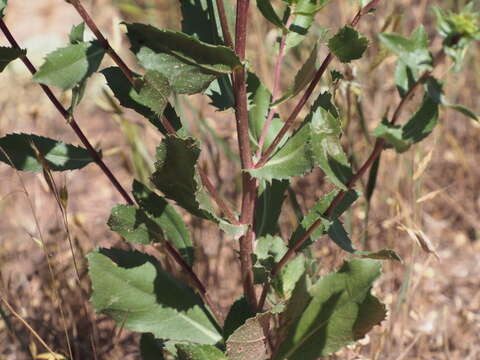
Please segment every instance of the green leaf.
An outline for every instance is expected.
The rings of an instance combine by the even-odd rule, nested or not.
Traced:
[[[336,219],[328,229],[328,234],[331,240],[342,249],[348,252],[363,258],[368,258],[380,260],[393,260],[397,261],[402,262],[402,260],[398,254],[394,250],[390,249],[383,249],[376,251],[360,251],[354,248],[351,240],[349,235],[343,226],[340,220]]]
[[[391,34],[383,33],[378,36],[383,46],[398,56],[400,62],[402,62],[412,69],[411,70],[415,75],[420,71],[432,69],[432,58],[430,53],[428,50],[428,35],[423,25],[419,25],[409,38],[396,34]]]
[[[293,85],[287,90],[283,96],[272,104],[272,106],[278,105],[299,94],[310,82],[314,76],[316,69],[316,64],[318,52],[317,44],[315,44],[308,58],[302,66],[299,71],[295,76]]]
[[[384,119],[381,124],[374,129],[373,135],[385,139],[389,145],[393,145],[398,153],[405,152],[413,144],[421,141],[430,134],[438,123],[438,104],[432,97],[426,94],[420,107],[408,122],[403,125],[391,125],[386,118]]]
[[[363,55],[368,46],[368,39],[362,36],[353,28],[349,26],[345,26],[334,36],[329,40],[328,45],[330,51],[343,63],[348,63],[353,60],[360,59]]]
[[[7,1],[9,0],[0,0],[0,18],[3,18],[5,14],[4,13],[5,9],[7,5]]]
[[[142,360],[164,360],[163,351],[163,346],[162,342],[158,340],[151,334],[147,333],[143,333],[140,340],[140,352]]]
[[[163,232],[159,224],[147,215],[143,210],[131,205],[117,205],[112,210],[107,223],[111,230],[117,233],[123,237],[128,241],[134,243],[148,244],[156,242],[162,242],[164,238]]]
[[[293,233],[289,241],[289,247],[291,247],[301,239],[305,234],[310,226],[318,220],[323,218],[326,221],[316,229],[305,243],[303,247],[305,247],[313,243],[318,238],[326,233],[330,221],[324,218],[324,214],[329,207],[333,200],[338,194],[340,190],[335,190],[321,197],[313,208],[305,215],[296,229]],[[332,213],[330,218],[333,222],[344,213],[358,198],[358,193],[354,190],[349,190],[341,202],[336,207]]]
[[[131,49],[137,57],[141,65],[147,69],[160,72],[167,77],[172,88],[176,92],[182,94],[192,94],[204,91],[213,80],[217,77],[231,72],[242,65],[232,49],[224,46],[216,46],[205,43],[189,35],[172,31],[157,29],[149,25],[136,24],[126,24],[128,31],[127,35],[132,45]]]
[[[148,119],[162,134],[166,135],[167,131],[166,130],[159,120],[157,114],[148,106],[156,107],[159,105],[153,104],[154,100],[148,97],[148,87],[143,86],[143,92],[138,93],[122,72],[119,67],[110,67],[102,70],[101,73],[105,76],[108,85],[122,106],[135,110],[135,111]],[[175,113],[174,109],[167,103],[164,114],[170,121],[175,130],[178,131],[182,128],[180,121],[177,116],[167,116],[168,113]],[[162,104],[163,106],[163,101],[159,100]]]
[[[280,28],[285,32],[289,31],[287,29],[280,18],[275,11],[271,4],[271,0],[256,0],[256,4],[259,10],[264,17],[274,25]]]
[[[256,284],[264,283],[267,279],[274,265],[279,262],[288,249],[282,238],[269,235],[257,239],[257,243],[253,257],[254,261],[253,269],[254,273],[254,280]]]
[[[73,26],[70,32],[69,36],[69,40],[70,44],[75,44],[82,43],[84,40],[85,23],[82,21],[79,25]]]
[[[462,105],[458,104],[453,104],[448,101],[445,97],[443,91],[443,84],[436,79],[430,76],[427,80],[426,87],[427,94],[438,104],[459,112],[468,117],[476,121],[480,121],[479,116],[475,112],[468,108]]]
[[[259,187],[255,210],[254,230],[257,237],[261,237],[268,234],[273,235],[277,234],[279,230],[278,221],[280,215],[283,202],[286,197],[285,192],[289,185],[289,181],[283,180],[284,181],[273,180],[272,183],[262,182]]]
[[[168,103],[168,97],[171,91],[168,80],[162,73],[156,71],[148,70],[142,79],[140,87],[139,95],[143,103],[153,111],[157,115],[161,115],[164,111]]]
[[[47,55],[45,62],[39,69],[37,73],[33,76],[33,80],[39,83],[58,87],[64,90],[70,89],[97,71],[105,53],[105,49],[99,41],[94,41],[90,42],[84,42],[77,44],[70,45],[66,47],[58,49]]]
[[[0,45],[0,73],[2,72],[9,63],[21,57],[26,56],[26,50],[22,49],[13,48],[7,47],[1,47]]]
[[[182,256],[189,265],[193,265],[194,259],[193,243],[188,230],[180,214],[163,198],[155,193],[145,185],[134,179],[132,191],[136,201],[144,212],[159,225],[167,239],[179,250]]]
[[[43,169],[41,160],[38,155],[37,151],[45,161],[49,169],[53,171],[61,171],[78,169],[82,168],[92,162],[93,160],[87,150],[76,146],[52,139],[36,135],[20,133],[22,134],[8,134],[0,139],[0,161],[14,167],[15,169],[30,172],[37,172]]]
[[[196,140],[190,137],[181,138],[176,136],[168,135],[162,141],[160,145],[157,149],[155,167],[156,171],[152,175],[151,179],[156,188],[162,192],[166,198],[174,200],[179,205],[194,215],[217,223],[221,229],[234,238],[240,237],[246,231],[246,225],[239,226],[230,224],[226,221],[216,216],[208,194],[201,184],[199,177],[196,171],[197,162],[200,154],[200,149]]]
[[[235,107],[235,103],[232,85],[228,75],[224,75],[211,82],[205,93],[211,100],[210,106],[211,105],[217,108],[217,111],[224,111],[231,108],[233,109]]]
[[[213,221],[213,209],[208,197],[199,180],[196,170],[197,163],[200,153],[200,149],[196,140],[190,137],[182,139],[172,135],[167,135],[162,141],[160,145],[157,149],[155,167],[156,171],[152,175],[151,180],[155,187],[163,193],[168,198],[174,200],[177,204],[196,216]]]
[[[272,287],[276,292],[277,296],[281,298],[286,299],[290,298],[296,284],[300,279],[306,270],[306,258],[304,254],[300,254],[283,266],[279,273],[272,281]]]
[[[248,71],[247,80],[247,88],[249,120],[249,133],[253,151],[258,150],[258,142],[270,109],[271,94],[267,87],[266,87],[254,73]],[[274,116],[272,120],[263,145],[263,150],[266,150],[272,142],[284,124],[278,116]],[[279,144],[281,145],[286,141],[283,141]]]
[[[331,1],[329,0],[297,0],[293,9],[292,15],[295,18],[289,28],[289,32],[286,39],[286,50],[298,45],[306,36],[316,14],[319,11]]]
[[[214,344],[221,340],[221,336],[209,312],[199,297],[194,291],[168,274],[153,257],[136,251],[126,251],[115,249],[101,249],[87,255],[89,263],[89,272],[93,289],[92,302],[95,309],[112,317],[122,326],[133,331],[152,333],[156,338],[167,339],[178,342],[183,341],[190,341],[202,344]]]
[[[215,45],[220,45],[222,41],[219,34],[215,17],[215,13],[213,9],[212,3],[207,0],[180,0],[182,18],[181,25],[183,33],[194,36],[196,38],[204,42]]]
[[[240,326],[226,341],[227,349],[227,355],[229,360],[264,360],[266,353],[266,344],[269,328],[269,323],[272,315],[269,311],[265,313],[258,314],[253,318],[247,319],[244,325]]]
[[[179,360],[228,360],[226,356],[217,348],[211,345],[182,344],[177,344],[176,346],[178,351],[177,354]]]
[[[232,305],[225,320],[223,332],[225,339],[229,337],[234,331],[244,324],[246,320],[256,315],[251,311],[250,306],[247,301],[243,295],[238,298],[235,301]]]
[[[311,298],[304,310],[296,314],[296,319],[290,327],[287,336],[272,359],[279,360],[287,358],[291,360],[314,360],[331,354],[361,338],[376,325],[380,324],[386,317],[385,307],[374,297],[369,293],[373,282],[381,275],[381,265],[378,261],[363,259],[355,259],[345,263],[339,271],[322,277],[309,291]]]
[[[269,181],[273,179],[287,179],[294,176],[300,176],[312,170],[313,167],[319,166],[335,185],[345,189],[345,185],[353,175],[346,155],[343,151],[340,141],[341,125],[336,110],[330,100],[331,95],[325,93],[320,95],[303,124],[267,162],[264,166],[249,171],[252,176]]]

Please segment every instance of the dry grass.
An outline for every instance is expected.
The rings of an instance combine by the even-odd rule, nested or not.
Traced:
[[[480,271],[478,265],[480,261],[480,196],[478,159],[480,127],[451,111],[444,111],[439,129],[430,138],[401,157],[388,150],[383,156],[377,188],[373,199],[368,226],[368,249],[392,247],[403,257],[404,264],[386,263],[383,276],[374,290],[389,306],[389,319],[358,344],[341,352],[331,359],[417,359],[474,360],[480,358]],[[0,321],[0,359],[31,359],[34,353],[47,353],[42,341],[56,353],[68,354],[67,334],[75,359],[115,359],[139,359],[136,347],[137,336],[114,326],[113,322],[100,315],[94,315],[87,302],[89,287],[83,255],[96,246],[121,246],[118,237],[111,233],[105,224],[110,208],[121,200],[93,164],[81,171],[54,176],[58,186],[67,186],[69,193],[68,224],[80,270],[80,284],[77,280],[61,214],[41,175],[17,174],[5,166],[0,166],[0,305],[10,322]],[[0,93],[0,135],[15,131],[33,132],[74,142],[78,142],[36,86],[30,84],[21,66],[15,66],[11,72],[2,74],[2,89],[9,89]],[[199,244],[197,269],[225,308],[240,291],[239,276],[233,269],[235,244],[204,223],[191,220],[195,241]],[[78,18],[64,1],[38,0],[28,7],[12,0],[7,19],[23,44],[41,43],[39,53],[57,36],[61,40]],[[93,142],[103,148],[108,163],[124,184],[130,184],[132,169],[124,136],[110,114],[98,109],[101,85],[97,79],[91,86],[91,94],[80,108],[78,119]],[[369,52],[369,59],[355,64],[354,74],[360,83],[368,126],[372,129],[387,109],[398,102],[391,80],[394,63],[389,57],[374,72],[369,72],[369,64],[379,51],[375,40]],[[361,24],[361,31],[371,35],[379,31],[388,15],[403,15],[398,31],[408,33],[417,22],[424,22],[430,30],[432,17],[427,8],[436,1],[387,1],[377,16]],[[478,112],[479,74],[476,52],[472,53],[463,73],[458,75],[446,75],[447,66],[440,68],[438,74],[447,76],[450,99],[472,107]],[[251,47],[249,53],[252,65],[260,71],[263,80],[270,85],[274,35],[256,12],[252,14]],[[204,161],[213,157],[215,166],[208,165],[208,170],[223,192],[235,203],[238,199],[239,177],[210,136],[204,136]],[[216,114],[205,107],[206,100],[195,96],[200,113],[229,145],[234,145],[232,113]],[[112,9],[110,0],[95,1],[94,16],[104,30],[110,33],[116,46],[126,45],[113,25],[122,15]],[[306,210],[326,188],[319,171],[294,184],[300,192],[298,200]],[[321,239],[316,249],[323,272],[331,270],[346,256],[326,239]],[[336,28],[350,18],[349,1],[345,0],[332,5],[318,21]],[[148,18],[159,24],[175,26],[176,3],[157,1],[159,10],[148,11]],[[346,219],[352,223],[352,236],[358,247],[363,236],[365,209],[360,201]],[[129,112],[128,118],[140,125],[144,142],[152,153],[160,138]],[[424,237],[430,240],[439,258],[422,251],[412,235],[415,230],[423,232]],[[293,212],[288,209],[282,220],[282,233],[287,234],[295,222]],[[352,142],[360,160],[366,156],[368,149],[363,140]],[[362,139],[355,115],[348,134],[350,139]],[[292,74],[299,64],[298,58],[287,61],[285,74]],[[201,126],[193,120],[190,124],[193,132],[201,134]],[[339,99],[344,99],[346,89],[340,88]],[[291,77],[286,76],[283,82],[286,86]],[[342,72],[348,70],[335,63]],[[47,39],[38,34],[49,34]]]

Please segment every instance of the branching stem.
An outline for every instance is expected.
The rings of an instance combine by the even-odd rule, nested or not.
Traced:
[[[310,97],[334,57],[330,51],[326,57],[299,101],[281,129],[271,144],[263,154],[261,158],[255,166],[255,168],[263,167],[280,142],[292,127],[299,113]],[[354,28],[363,16],[372,10],[381,0],[373,0],[360,10],[358,12],[350,24]]]

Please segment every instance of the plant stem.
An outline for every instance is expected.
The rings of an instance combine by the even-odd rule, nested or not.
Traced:
[[[79,0],[65,0],[69,3],[76,9],[78,13],[93,33],[97,39],[101,42],[106,51],[112,59],[119,67],[124,74],[132,85],[134,85],[134,74],[120,57],[110,45],[107,39],[102,34],[93,20]]]
[[[134,205],[134,202],[128,193],[121,185],[108,167],[103,161],[88,140],[74,119],[63,106],[47,85],[39,84],[54,106],[66,121],[72,128],[78,137],[87,149],[89,153],[110,181],[115,188],[122,196],[129,205]],[[223,317],[219,310],[212,302],[205,287],[201,281],[196,275],[193,270],[183,259],[176,248],[168,241],[165,241],[167,251],[187,274],[189,275],[200,293],[206,304],[211,308],[221,325],[223,321]],[[5,35],[13,48],[21,49],[6,25],[0,17],[0,29]],[[36,71],[34,66],[26,56],[21,57],[21,59],[31,73],[35,75]]]
[[[259,168],[265,164],[277,146],[293,125],[295,120],[303,107],[312,94],[315,88],[329,65],[334,58],[333,54],[329,52],[307,88],[299,101],[281,129],[271,144],[254,167]],[[373,9],[381,0],[373,0],[360,10],[358,12],[350,24],[354,28],[363,16]]]
[[[118,181],[109,168],[103,161],[97,152],[93,147],[73,117],[71,117],[67,110],[63,106],[47,85],[39,84],[54,106],[70,126],[84,145],[91,156],[117,190],[128,204],[133,204],[133,201],[127,192]],[[21,49],[19,45],[14,38],[7,26],[1,18],[0,21],[0,28],[13,48]],[[20,58],[33,76],[36,72],[36,69],[27,57],[24,56]]]
[[[80,2],[79,0],[65,0],[75,8],[81,17],[96,37],[103,45],[106,51],[121,70],[133,87],[136,88],[135,77],[133,73],[122,59],[110,45],[107,39],[103,35],[92,18]],[[203,184],[214,200],[232,224],[239,224],[232,212],[228,207],[217,190],[212,184],[207,175],[200,167],[198,170]],[[161,116],[160,120],[162,124],[166,129],[169,134],[176,135],[176,130],[168,120],[163,116]]]
[[[254,208],[257,195],[257,190],[256,181],[245,171],[242,172],[242,206],[240,218],[240,223],[248,225],[247,233],[240,238],[240,257],[243,289],[247,300],[252,310],[256,310],[257,306],[257,302],[254,285],[252,256],[253,250],[253,243],[255,239],[255,234],[253,230]],[[246,75],[245,68],[243,67],[234,72],[234,80],[235,110],[237,133],[242,170],[251,169],[253,165],[250,145],[249,134],[246,82]],[[236,33],[235,50],[237,55],[243,63],[245,59],[246,41],[249,0],[237,0],[236,23]]]
[[[348,191],[352,189],[358,180],[363,176],[379,157],[385,147],[386,141],[383,139],[377,139],[371,154],[359,170],[350,180],[347,185],[347,190],[342,190],[338,193],[322,216],[318,219],[310,226],[302,237],[291,247],[288,250],[278,263],[274,265],[270,274],[271,280],[278,274],[281,269],[294,255],[299,248],[309,239],[312,234],[322,223],[322,219],[331,217],[332,213],[345,197]],[[418,87],[424,83],[432,73],[433,70],[427,70],[421,75],[402,98],[397,106],[389,123],[393,125],[397,122],[406,104]],[[267,282],[263,288],[258,307],[260,312],[265,304],[266,297],[271,283]],[[438,61],[443,58],[445,52],[441,51],[433,60],[433,67],[435,67]]]
[[[279,97],[281,69],[282,67],[285,54],[285,50],[287,35],[288,34],[283,32],[279,47],[279,51],[276,62],[275,66],[274,75],[274,83],[272,91],[272,96],[271,103],[274,103]],[[270,125],[276,112],[272,106],[269,111],[268,115],[261,132],[258,143],[257,158],[261,158],[262,150]],[[293,17],[289,16],[284,27],[289,28]]]
[[[223,0],[216,0],[216,3],[218,11],[221,26],[222,30],[223,37],[226,45],[232,48],[234,47],[231,34],[230,33],[227,19]]]

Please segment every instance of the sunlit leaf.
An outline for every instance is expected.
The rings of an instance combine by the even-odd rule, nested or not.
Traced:
[[[199,297],[193,290],[175,279],[161,268],[160,264],[152,257],[136,251],[126,251],[115,249],[100,249],[87,255],[89,263],[89,273],[93,287],[92,302],[96,311],[104,313],[114,318],[118,325],[134,331],[152,333],[156,338],[169,339],[177,342],[182,341],[190,341],[202,344],[214,344],[221,340],[221,336],[207,309]]]
[[[310,299],[304,309],[299,308],[294,320],[288,331],[288,335],[282,342],[277,353],[273,356],[273,360],[279,360],[287,358],[291,360],[314,360],[331,354],[361,338],[376,325],[380,324],[386,317],[385,307],[370,293],[373,281],[381,275],[381,264],[377,261],[366,259],[355,259],[345,263],[339,271],[322,277],[309,289]]]
[[[228,360],[226,356],[217,348],[211,345],[184,344],[176,344],[178,360]]]
[[[70,45],[66,47],[58,49],[47,55],[44,63],[33,77],[33,80],[39,83],[58,87],[64,90],[70,89],[91,75],[96,72],[105,54],[105,49],[99,41],[94,41],[90,42],[84,42]]]
[[[360,59],[363,55],[368,46],[368,39],[360,35],[353,27],[345,26],[334,36],[329,40],[328,45],[329,49],[340,61],[344,63],[348,63],[353,60]]]

